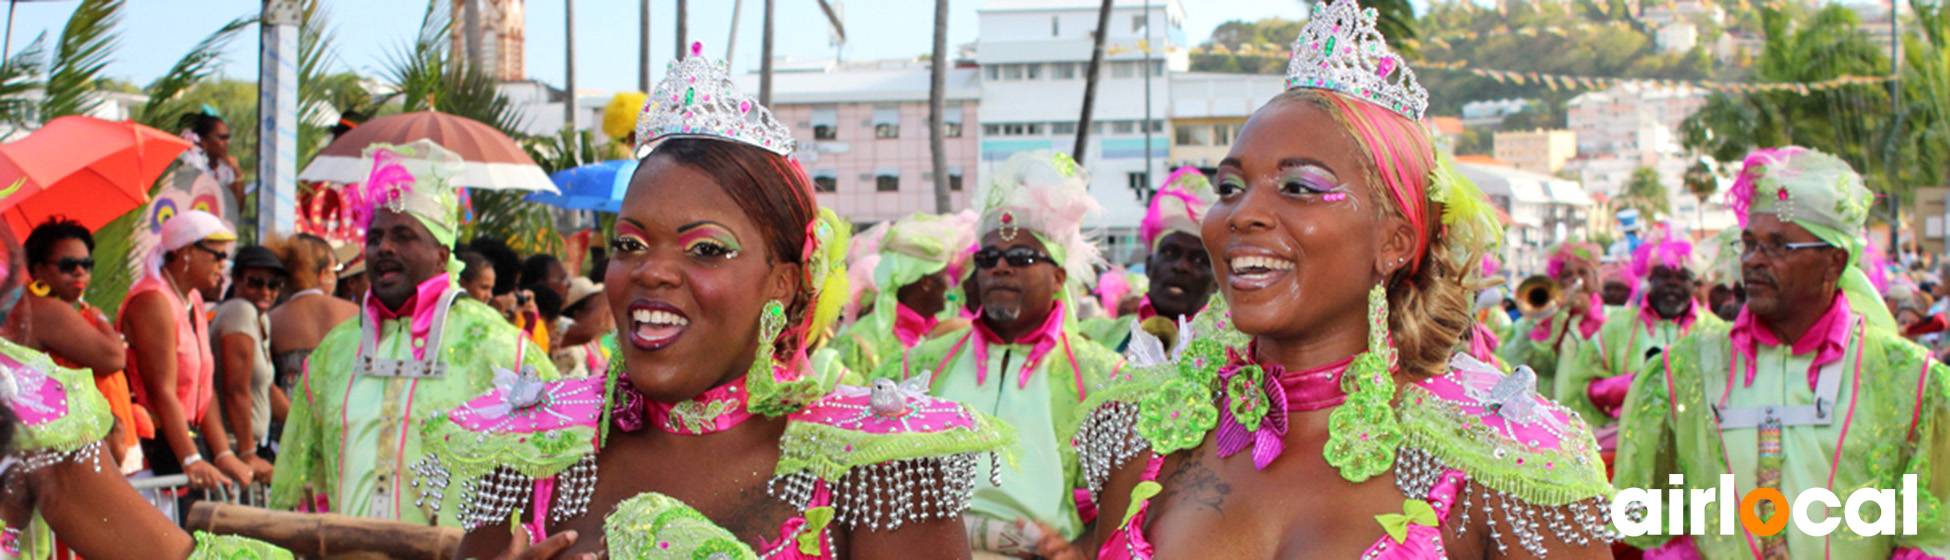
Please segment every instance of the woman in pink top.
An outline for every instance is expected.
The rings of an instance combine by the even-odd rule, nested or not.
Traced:
[[[211,407],[214,364],[200,291],[222,284],[224,264],[236,238],[227,225],[207,212],[190,209],[162,224],[159,244],[146,262],[147,274],[132,287],[121,308],[119,326],[129,339],[128,373],[138,380],[134,385],[136,400],[154,413],[159,437],[143,441],[144,453],[156,475],[186,473],[194,487],[201,488],[252,482],[252,471],[225,446],[213,457],[205,458],[206,441],[228,442],[219,408]]]
[[[1535,374],[1526,369],[1507,375],[1456,350],[1471,321],[1470,268],[1500,241],[1500,229],[1486,199],[1438,153],[1420,121],[1427,93],[1375,30],[1375,10],[1341,0],[1317,4],[1293,49],[1288,91],[1259,110],[1245,125],[1213,181],[1220,199],[1204,219],[1202,237],[1214,261],[1220,294],[1182,333],[1173,352],[1142,330],[1133,334],[1128,373],[1091,397],[1100,401],[1074,437],[1090,488],[1077,498],[1099,505],[1093,549],[1108,558],[1554,558],[1608,558],[1604,513],[1610,492],[1592,435],[1583,423],[1535,393]]]

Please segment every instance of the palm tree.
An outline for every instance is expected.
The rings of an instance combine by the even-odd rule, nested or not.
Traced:
[[[1633,173],[1618,201],[1621,207],[1639,209],[1644,220],[1650,222],[1666,215],[1669,210],[1669,202],[1666,188],[1660,181],[1657,171],[1650,167],[1638,167]]]
[[[1074,160],[1080,164],[1084,162],[1093,118],[1094,102],[1102,60],[1105,50],[1104,44],[1109,23],[1109,17],[1115,0],[1104,0],[1099,10],[1097,23],[1093,31],[1094,43],[1092,55],[1086,69],[1086,81],[1079,122],[1077,128],[1077,136],[1071,155]]]
[[[945,88],[946,75],[949,62],[947,51],[947,24],[949,4],[948,0],[935,0],[935,10],[932,52],[930,60],[931,68],[929,135],[934,181],[935,211],[942,214],[951,213],[950,180],[947,174],[944,134]]]
[[[1683,182],[1687,192],[1697,198],[1700,203],[1696,207],[1696,227],[1703,230],[1703,211],[1707,199],[1718,191],[1718,182],[1710,167],[1703,161],[1697,161],[1688,169],[1683,177]]]
[[[100,80],[119,39],[115,29],[120,19],[124,0],[84,0],[70,17],[54,47],[53,57],[47,66],[48,71],[44,85],[44,96],[38,107],[38,121],[45,122],[61,116],[85,114],[99,105],[103,99],[94,92],[94,85]]]

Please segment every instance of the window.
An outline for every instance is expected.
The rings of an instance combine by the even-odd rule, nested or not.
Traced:
[[[1106,127],[1105,123],[1101,121],[1091,123],[1091,134],[1096,135],[1102,135],[1105,133]]]
[[[1058,63],[1051,63],[1051,78],[1057,80],[1066,80],[1077,79],[1079,72],[1079,63],[1071,62],[1060,62]]]
[[[1212,127],[1214,144],[1218,146],[1229,146],[1236,134],[1235,126],[1230,124],[1217,124]]]
[[[1210,134],[1211,129],[1207,127],[1194,125],[1178,125],[1175,130],[1174,143],[1183,146],[1205,146],[1212,145],[1212,140]]]
[[[949,103],[944,105],[942,116],[943,124],[943,138],[958,138],[962,136],[963,118],[962,105],[958,103]]]
[[[1033,63],[1029,64],[1023,64],[1025,79],[1030,80],[1036,80],[1040,79],[1042,64],[1038,63]]]
[[[1164,125],[1164,121],[1160,120],[1149,120],[1150,128],[1149,132],[1156,133],[1163,133],[1165,130]]]
[[[997,136],[1002,135],[1002,126],[995,124],[986,124],[982,126],[984,136]]]
[[[992,65],[984,68],[985,80],[995,81],[1000,80],[999,75],[1000,67],[998,66]]]
[[[1144,31],[1147,24],[1148,15],[1134,15],[1132,18],[1131,29],[1132,33],[1138,33]]]
[[[1050,28],[1051,37],[1058,37],[1060,33],[1059,17],[1053,15],[1050,20],[1051,25]]]
[[[899,178],[897,172],[891,173],[885,170],[876,174],[876,192],[895,192],[899,191]]]
[[[1150,183],[1147,172],[1129,172],[1127,175],[1127,184],[1130,189],[1140,192],[1146,192],[1149,188]]]
[[[1140,67],[1140,63],[1125,61],[1109,62],[1111,70],[1111,77],[1114,79],[1128,79],[1137,77],[1137,72]]]
[[[1154,77],[1160,77],[1165,75],[1165,70],[1164,61],[1160,60],[1153,60],[1151,63],[1152,67],[1150,75]]]
[[[1075,122],[1056,122],[1050,123],[1051,133],[1059,135],[1071,135],[1075,134],[1077,130]]]
[[[1022,125],[1026,135],[1042,135],[1042,123],[1026,123]]]
[[[961,166],[952,166],[948,168],[949,178],[949,189],[952,191],[963,191],[963,172]]]
[[[813,128],[815,140],[837,140],[837,107],[825,106],[813,108],[810,122]]]
[[[1024,65],[1018,64],[1007,64],[1002,66],[1002,79],[1009,81],[1023,80],[1024,69]]]
[[[890,139],[899,137],[900,119],[898,105],[874,105],[872,121],[875,129],[875,137],[879,139]]]
[[[830,193],[837,192],[837,170],[832,168],[820,168],[812,171],[815,192],[819,192]]]
[[[1133,121],[1114,121],[1111,126],[1111,132],[1115,134],[1129,134],[1134,132],[1136,123]]]

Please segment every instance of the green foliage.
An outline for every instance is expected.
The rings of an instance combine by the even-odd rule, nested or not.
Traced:
[[[0,65],[0,122],[22,127],[33,120],[36,103],[23,97],[28,91],[41,87],[40,79],[46,55],[46,37],[43,33],[17,53]]]
[[[1493,152],[1492,135],[1475,127],[1465,127],[1457,142],[1455,149],[1455,155],[1488,155]]]
[[[300,170],[305,168],[330,139],[329,129],[336,124],[330,117],[331,112],[344,113],[371,104],[371,96],[360,89],[356,74],[328,74],[329,68],[337,64],[337,56],[328,24],[330,12],[317,0],[305,0],[300,7],[297,74],[299,118],[297,133],[297,165]],[[349,100],[357,100],[354,104],[340,104]]]
[[[85,114],[100,104],[102,99],[95,91],[94,84],[100,80],[118,42],[118,36],[115,29],[120,19],[124,0],[83,0],[71,16],[55,44],[44,85],[45,95],[39,105],[38,121],[45,122],[63,116]]]
[[[1619,208],[1638,208],[1643,220],[1648,223],[1655,222],[1669,214],[1669,199],[1666,187],[1661,182],[1656,170],[1649,167],[1639,167],[1633,172],[1617,202]]]

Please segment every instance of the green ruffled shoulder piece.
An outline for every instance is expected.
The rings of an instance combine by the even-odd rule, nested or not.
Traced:
[[[624,500],[605,519],[604,528],[608,557],[614,560],[757,560],[757,554],[730,532],[718,526],[701,513],[681,501],[661,493],[649,492]]]
[[[1127,399],[1138,406],[1135,431],[1151,445],[1153,452],[1162,455],[1193,448],[1201,444],[1208,433],[1216,427],[1219,413],[1214,397],[1217,388],[1218,370],[1227,363],[1227,348],[1247,348],[1251,337],[1236,330],[1231,322],[1229,308],[1223,298],[1215,294],[1206,307],[1187,325],[1180,348],[1174,349],[1167,355],[1141,338],[1131,341],[1128,366],[1135,371],[1111,384],[1121,386],[1104,392],[1106,398]]]
[[[472,480],[502,467],[536,479],[557,475],[593,452],[605,406],[605,377],[589,377],[542,383],[538,402],[526,408],[510,406],[501,386],[446,413],[431,417],[421,425],[424,455],[437,458],[438,462],[456,480]]]
[[[214,535],[199,531],[194,534],[196,546],[186,560],[290,560],[294,557],[289,551],[263,542],[238,536]]]
[[[1,339],[0,354],[20,365],[8,381],[14,385],[14,396],[9,403],[21,420],[12,451],[32,453],[73,453],[101,441],[111,429],[114,421],[107,402],[93,385],[90,372],[57,366],[47,355]]]
[[[1444,464],[1468,473],[1470,480],[1537,506],[1554,507],[1615,493],[1606,477],[1596,438],[1585,423],[1574,419],[1565,408],[1530,391],[1512,392],[1506,379],[1512,379],[1477,361],[1475,368],[1455,368],[1449,374],[1401,386],[1395,412],[1402,428],[1402,446],[1426,451]]]

